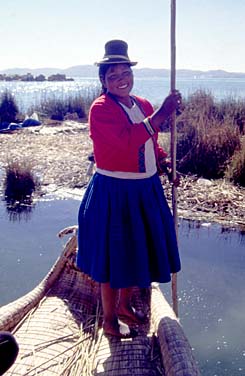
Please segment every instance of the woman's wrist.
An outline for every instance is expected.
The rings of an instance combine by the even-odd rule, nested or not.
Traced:
[[[159,110],[156,111],[156,112],[146,118],[145,118],[143,122],[148,132],[151,136],[155,133],[157,132],[161,132],[164,124],[167,118],[168,117],[163,114],[158,114]]]
[[[143,121],[144,124],[147,131],[150,135],[151,136],[152,136],[156,133],[157,129],[156,130],[152,123],[151,117],[150,116],[146,118]]]
[[[152,116],[151,114],[150,120],[152,127],[157,131],[161,131],[162,129],[162,127],[167,118],[167,117],[162,114],[161,115],[158,113],[159,111],[158,109]]]

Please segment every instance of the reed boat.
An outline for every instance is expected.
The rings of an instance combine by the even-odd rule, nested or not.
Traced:
[[[75,262],[77,245],[76,230],[75,226],[62,230],[59,235],[63,236],[68,234],[69,238],[61,254],[49,272],[37,287],[22,297],[0,308],[0,330],[11,331],[14,335],[19,345],[19,354],[13,366],[7,371],[6,375],[32,376],[37,375],[53,376],[57,375],[68,376],[94,375],[99,376],[125,376],[129,375],[146,376],[190,376],[199,375],[199,371],[190,345],[178,320],[171,307],[166,300],[157,284],[153,284],[150,289],[133,289],[132,304],[138,309],[149,315],[149,319],[137,328],[138,336],[130,339],[121,339],[105,336],[102,327],[102,313],[99,284],[94,281],[76,269]]]

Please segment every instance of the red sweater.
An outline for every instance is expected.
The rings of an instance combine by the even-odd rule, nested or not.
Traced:
[[[89,117],[90,131],[90,136],[93,141],[94,155],[97,167],[103,169],[112,171],[133,172],[145,172],[145,150],[144,145],[147,140],[152,137],[155,148],[156,162],[160,158],[165,158],[168,154],[157,144],[157,131],[154,130],[154,134],[152,136],[144,123],[133,124],[124,110],[111,95],[103,94],[94,101],[90,109]],[[146,117],[153,113],[153,106],[146,100],[139,97],[134,97],[137,103]]]

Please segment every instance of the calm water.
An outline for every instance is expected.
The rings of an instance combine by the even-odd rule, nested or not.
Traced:
[[[198,229],[190,227],[191,223],[187,221],[182,221],[179,231],[179,243],[181,252],[183,268],[179,276],[180,319],[186,333],[194,349],[195,356],[199,363],[203,375],[231,376],[240,375],[245,375],[245,347],[244,338],[241,334],[245,326],[245,292],[244,288],[245,274],[245,237],[237,232],[224,232],[217,224],[210,227],[202,226]]]
[[[202,374],[206,376],[237,376],[245,375],[245,347],[243,334],[245,325],[245,294],[244,285],[245,255],[245,237],[238,232],[224,232],[218,225],[196,227],[192,222],[181,220],[179,228],[179,240],[182,262],[182,271],[178,274],[179,308],[181,322],[192,346]],[[0,306],[18,297],[32,289],[44,276],[60,253],[61,247],[65,242],[57,238],[56,234],[62,228],[76,223],[77,214],[80,202],[76,200],[48,200],[36,203],[32,211],[21,217],[11,215],[7,213],[3,202],[0,202],[0,260]],[[163,290],[169,297],[169,284],[161,286]]]
[[[30,108],[34,109],[43,101],[56,98],[64,99],[68,96],[82,95],[86,96],[90,95],[93,97],[94,93],[98,93],[100,86],[97,78],[85,78],[79,77],[74,80],[76,81],[60,82],[0,82],[0,94],[7,88],[12,92],[15,98],[21,112],[26,113]],[[236,99],[245,98],[245,80],[239,79],[177,79],[176,85],[185,97],[197,90],[202,89],[212,93],[216,100],[220,100],[226,98],[232,97]],[[139,78],[135,78],[134,93],[142,96],[150,100],[154,106],[161,103],[163,99],[169,92],[169,79],[161,77],[145,78]]]

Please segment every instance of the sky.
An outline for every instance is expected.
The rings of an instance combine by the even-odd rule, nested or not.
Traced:
[[[17,67],[24,68],[42,68],[46,67],[65,68],[77,65],[92,64],[103,57],[105,43],[112,39],[122,39],[128,42],[130,59],[138,62],[137,68],[170,68],[170,8],[171,0],[38,0],[0,0],[1,17],[0,28],[1,45],[0,70]],[[245,34],[244,30],[245,0],[176,0],[176,69],[194,69],[206,71],[213,69],[221,69],[231,72],[245,72]]]

